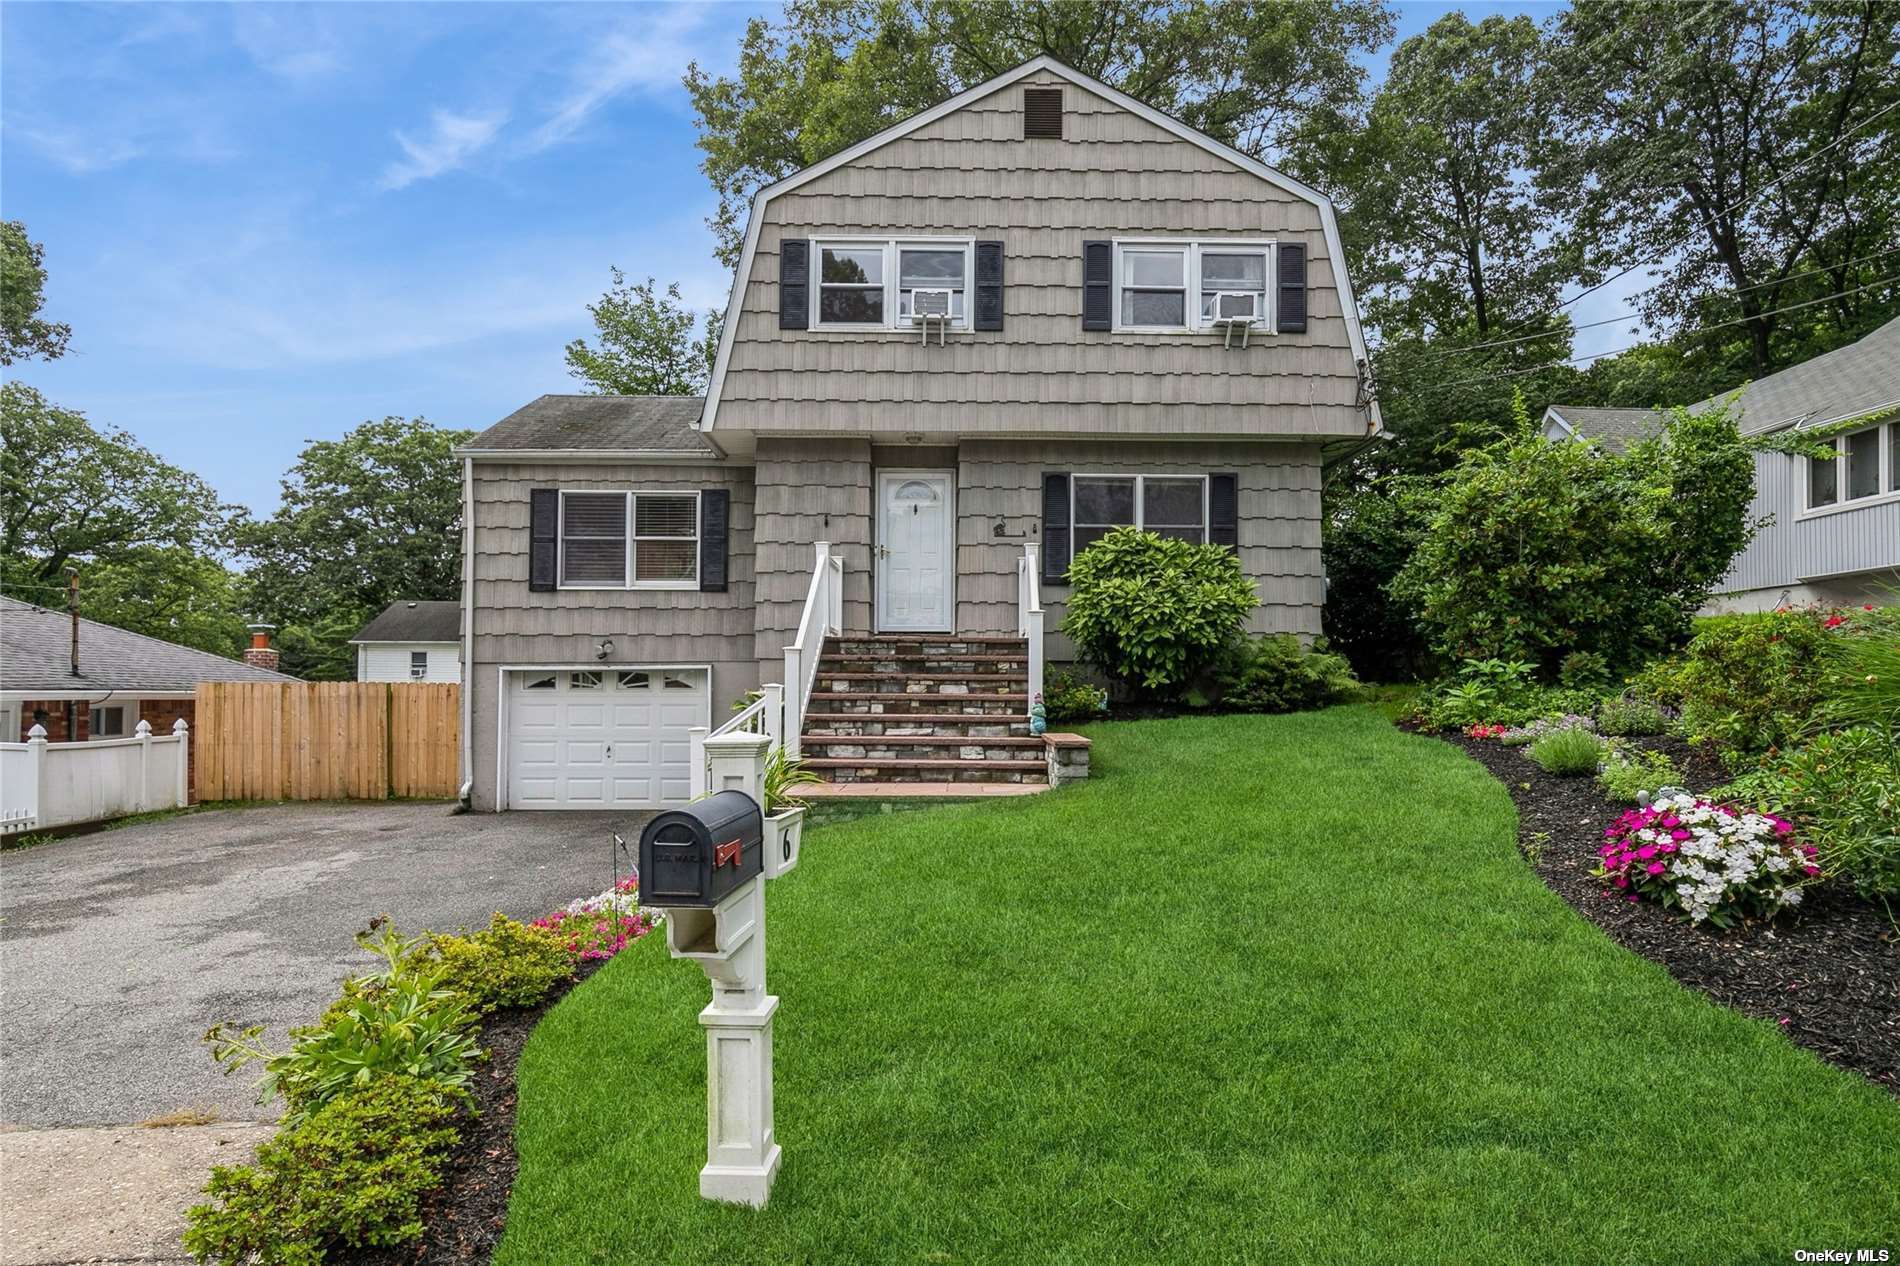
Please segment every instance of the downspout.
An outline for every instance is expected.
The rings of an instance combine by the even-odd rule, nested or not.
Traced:
[[[472,618],[473,612],[472,595],[475,533],[472,476],[473,458],[464,457],[463,469],[464,481],[463,499],[464,551],[461,581],[462,641],[461,721],[460,752],[462,780],[458,793],[458,809],[469,809],[472,789],[472,688],[474,683]]]

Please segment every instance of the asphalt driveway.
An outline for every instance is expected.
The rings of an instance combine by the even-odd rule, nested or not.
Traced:
[[[276,1115],[255,1102],[253,1069],[224,1078],[199,1039],[218,1021],[269,1025],[268,1042],[282,1046],[287,1027],[311,1022],[335,996],[340,979],[370,963],[350,939],[375,914],[388,913],[404,931],[485,925],[493,911],[530,918],[610,885],[610,830],[619,829],[631,846],[646,815],[638,812],[453,815],[442,804],[322,804],[209,811],[0,854],[0,1128],[130,1123],[188,1109],[213,1110],[228,1121]]]

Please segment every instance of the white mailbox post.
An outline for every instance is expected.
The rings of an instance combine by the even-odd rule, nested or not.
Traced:
[[[766,992],[765,883],[796,865],[796,856],[740,885],[712,906],[666,907],[667,941],[672,956],[698,962],[712,984],[712,1000],[698,1017],[707,1034],[707,1162],[699,1174],[702,1198],[764,1207],[781,1161],[773,1122],[772,1019],[780,1000]],[[762,802],[764,767],[770,740],[764,735],[734,733],[705,739],[709,792],[738,790]]]

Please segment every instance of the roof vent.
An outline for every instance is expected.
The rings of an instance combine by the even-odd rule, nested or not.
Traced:
[[[1063,139],[1063,91],[1059,88],[1025,88],[1023,95],[1024,139]]]

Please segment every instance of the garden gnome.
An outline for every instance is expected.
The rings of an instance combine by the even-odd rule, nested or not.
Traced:
[[[1030,728],[1032,735],[1041,735],[1045,733],[1047,728],[1046,708],[1044,704],[1042,695],[1038,693],[1034,697],[1030,712]]]

